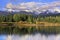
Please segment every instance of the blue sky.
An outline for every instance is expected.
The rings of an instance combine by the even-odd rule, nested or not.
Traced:
[[[12,2],[10,3],[16,4],[24,2],[33,2],[31,1],[36,2],[47,2],[45,3],[49,2],[58,1],[60,0],[0,0],[0,8],[1,8],[5,7],[7,3]]]
[[[27,2],[38,2],[47,3],[56,1],[60,1],[60,0],[0,0],[0,9],[4,8],[8,3],[17,4],[24,2],[26,3]]]

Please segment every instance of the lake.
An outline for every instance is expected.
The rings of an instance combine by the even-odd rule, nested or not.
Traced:
[[[22,35],[0,35],[0,40],[60,40],[60,34],[54,35],[43,35],[39,33],[38,33],[34,35],[33,34],[29,35],[30,34]]]
[[[0,27],[0,40],[60,40],[60,27],[55,27],[55,26],[52,26],[52,27],[43,27],[43,26],[39,27],[37,30],[35,27],[28,27],[28,28],[26,27],[26,28],[23,27],[23,28],[20,28],[20,27],[11,27],[11,26],[4,27],[4,26]],[[21,27],[22,27],[22,26]]]

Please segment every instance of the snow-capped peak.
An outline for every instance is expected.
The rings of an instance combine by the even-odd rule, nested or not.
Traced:
[[[60,9],[56,8],[54,8],[54,11],[56,11],[60,13]]]

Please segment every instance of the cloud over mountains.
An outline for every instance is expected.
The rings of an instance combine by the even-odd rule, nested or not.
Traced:
[[[11,9],[22,10],[31,10],[38,11],[50,9],[57,7],[59,7],[60,5],[60,1],[56,1],[54,2],[47,3],[35,2],[30,2],[17,4],[15,5],[11,3],[8,3],[6,6],[7,9]]]

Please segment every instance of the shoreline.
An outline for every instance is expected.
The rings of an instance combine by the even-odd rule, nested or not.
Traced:
[[[6,25],[10,24],[12,27],[12,25],[23,26],[60,26],[60,23],[56,23],[48,22],[38,22],[34,23],[22,22],[0,22],[0,25]]]

